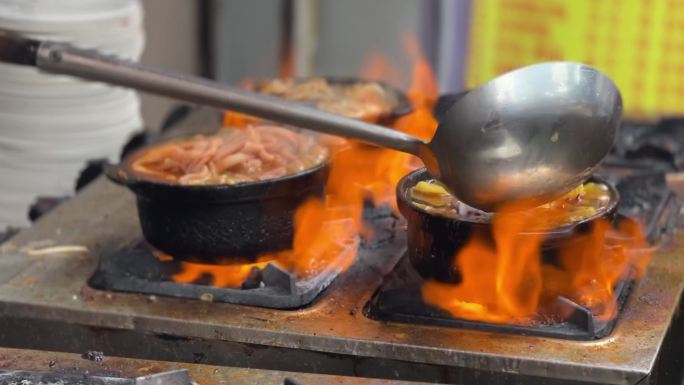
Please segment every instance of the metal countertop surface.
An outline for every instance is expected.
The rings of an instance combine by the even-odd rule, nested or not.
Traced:
[[[356,263],[344,273],[310,306],[300,310],[280,311],[253,307],[160,297],[153,301],[145,295],[102,292],[87,287],[86,282],[95,267],[98,254],[130,244],[140,238],[133,194],[101,178],[79,194],[0,247],[0,314],[16,317],[37,318],[98,327],[138,331],[338,354],[515,373],[572,380],[579,375],[604,383],[636,383],[651,371],[679,302],[684,282],[684,237],[682,233],[654,254],[646,275],[639,279],[612,334],[601,340],[585,342],[430,326],[384,323],[364,317],[362,310],[381,282],[383,275],[391,271],[404,251],[404,236],[397,236],[393,245],[383,248],[384,255],[360,253]],[[44,245],[80,245],[88,247],[89,253],[30,256],[27,251]]]

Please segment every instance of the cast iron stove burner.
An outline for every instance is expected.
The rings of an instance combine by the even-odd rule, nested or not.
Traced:
[[[542,309],[537,319],[530,325],[498,324],[454,318],[444,311],[423,303],[420,290],[424,281],[411,265],[408,258],[403,258],[393,272],[385,280],[381,288],[366,308],[366,314],[371,318],[386,321],[463,328],[487,331],[578,340],[590,340],[606,337],[612,330],[618,318],[603,320],[596,317],[591,310],[564,297],[559,297],[552,303]],[[614,292],[620,311],[629,294],[631,282],[628,278],[619,282]],[[558,314],[570,314],[562,321],[558,321]]]
[[[497,324],[453,318],[447,313],[424,303],[421,296],[421,288],[424,281],[405,257],[385,280],[366,308],[367,315],[372,318],[385,321],[465,328],[481,330],[579,340],[589,340],[602,338],[610,334],[619,317],[604,321],[595,317],[590,310],[563,297],[559,297],[550,305],[540,310],[539,322],[528,326],[509,324]],[[600,175],[613,180],[621,196],[621,201],[618,207],[619,219],[627,217],[638,221],[643,225],[648,240],[652,243],[658,242],[669,229],[673,229],[679,210],[679,204],[670,190],[666,186],[663,174],[656,173],[647,175],[624,173],[618,178],[615,173],[607,172]],[[629,295],[632,282],[629,274],[617,284],[614,291],[619,311]],[[563,321],[554,321],[554,314],[566,314]]]
[[[637,125],[626,125],[622,130],[614,150],[597,174],[617,187],[621,198],[618,208],[618,221],[627,218],[638,221],[643,227],[648,241],[652,244],[660,242],[667,233],[673,231],[679,213],[680,203],[666,185],[664,173],[678,170],[681,165],[681,155],[684,151],[680,146],[669,144],[663,138],[672,134],[673,127],[678,127],[684,123],[679,121],[665,121],[656,127]],[[609,320],[602,320],[594,316],[590,310],[564,297],[559,297],[549,305],[541,307],[536,321],[532,325],[498,324],[454,318],[447,312],[425,304],[422,299],[421,289],[424,281],[405,256],[388,276],[366,307],[365,312],[370,318],[386,321],[464,328],[489,331],[577,340],[593,340],[609,335],[621,315]],[[632,272],[628,272],[616,285],[614,294],[619,312],[629,296],[632,284]]]
[[[241,288],[226,288],[213,286],[211,277],[203,276],[191,284],[174,282],[171,277],[182,270],[178,261],[160,261],[147,246],[141,243],[132,247],[111,254],[103,255],[100,259],[97,270],[88,283],[96,289],[157,295],[257,306],[280,309],[298,308],[308,304],[338,276],[338,270],[327,270],[318,275],[300,281],[292,274],[273,263],[269,263],[262,269],[254,268],[245,279]],[[345,254],[338,258],[346,258]],[[352,251],[345,250],[346,254]]]
[[[624,124],[611,153],[604,162],[605,165],[628,165],[634,168],[648,169],[652,171],[672,171],[681,169],[684,165],[684,118],[679,118],[662,119],[657,125],[641,124]]]
[[[667,186],[664,174],[660,173],[652,173],[650,174],[639,174],[624,176],[615,180],[615,184],[621,195],[621,202],[618,208],[618,213],[622,216],[636,220],[642,224],[648,241],[652,244],[658,243],[664,235],[673,230],[679,213],[679,204],[674,194]],[[602,174],[609,178],[609,174]]]
[[[100,256],[98,266],[88,283],[96,289],[194,299],[264,307],[278,309],[291,309],[306,306],[328,287],[340,273],[339,269],[324,269],[319,273],[301,280],[275,263],[268,263],[262,269],[254,268],[243,282],[241,288],[228,288],[212,286],[212,277],[204,276],[190,284],[174,282],[171,277],[181,271],[180,261],[163,261],[156,257],[153,251],[142,242],[126,248],[109,253]],[[364,221],[373,227],[373,239],[362,239],[361,247],[367,249],[380,247],[393,237],[396,227],[396,218],[386,206],[381,208],[369,208],[364,211]],[[338,262],[347,260],[355,250],[356,244],[343,249],[331,264],[336,266]]]

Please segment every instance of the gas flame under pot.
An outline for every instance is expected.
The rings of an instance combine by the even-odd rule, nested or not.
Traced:
[[[484,247],[496,249],[494,229],[491,222],[491,217],[484,217],[476,214],[455,218],[451,218],[435,214],[431,214],[417,208],[411,202],[410,189],[419,182],[434,179],[424,168],[412,172],[401,179],[397,186],[397,202],[399,210],[408,222],[407,251],[410,261],[419,274],[425,278],[431,278],[441,282],[456,283],[460,282],[462,277],[457,265],[456,255],[475,237],[482,241]],[[555,252],[588,236],[597,220],[612,220],[616,212],[619,196],[616,188],[595,177],[590,181],[603,183],[608,186],[611,199],[607,207],[596,215],[555,228],[543,231],[533,231],[525,230],[513,236],[524,238],[528,237],[534,244],[533,238],[540,238],[539,249],[543,258],[552,259]],[[511,250],[515,254],[517,250]]]
[[[254,261],[261,253],[291,249],[294,235],[294,216],[298,207],[310,198],[322,197],[329,171],[329,163],[324,163],[299,173],[272,179],[235,185],[205,185],[191,186],[153,181],[138,177],[130,172],[124,162],[120,165],[105,167],[106,175],[115,182],[126,186],[136,195],[138,215],[145,240],[161,251],[171,255],[177,260],[187,260],[211,264],[231,264],[237,262]]]

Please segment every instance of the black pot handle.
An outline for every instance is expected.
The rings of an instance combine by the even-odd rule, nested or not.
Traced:
[[[130,187],[134,186],[137,182],[134,178],[119,165],[114,165],[106,162],[103,166],[103,170],[106,176],[113,182],[123,186]]]

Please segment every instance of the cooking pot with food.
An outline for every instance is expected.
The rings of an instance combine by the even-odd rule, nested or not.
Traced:
[[[130,155],[120,165],[108,165],[105,169],[107,175],[112,181],[128,187],[136,196],[138,215],[144,238],[154,247],[176,259],[208,263],[228,263],[253,260],[261,254],[290,248],[294,232],[293,217],[298,206],[309,198],[322,197],[328,172],[327,150],[307,135],[272,126],[259,126],[207,136],[176,139],[146,147]]]
[[[397,185],[396,197],[399,210],[407,221],[407,253],[412,264],[421,276],[445,282],[459,282],[461,277],[457,267],[455,256],[477,232],[494,249],[492,221],[493,214],[474,209],[460,203],[437,184],[425,168],[416,170],[402,178]],[[544,241],[542,245],[542,253],[549,254],[587,235],[596,221],[600,219],[612,219],[616,212],[619,196],[615,188],[599,178],[594,177],[586,184],[558,200],[569,204],[563,211],[553,210],[554,202],[539,207],[530,212],[510,215],[533,215],[544,216],[539,222],[545,222],[543,228],[526,230],[517,236],[523,237],[542,234]]]

